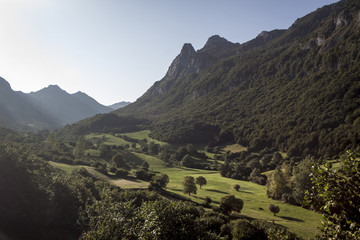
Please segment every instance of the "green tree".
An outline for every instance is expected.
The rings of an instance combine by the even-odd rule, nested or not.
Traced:
[[[189,197],[191,193],[196,194],[197,192],[197,188],[196,186],[194,177],[190,176],[185,176],[183,183],[183,188],[184,186],[183,193],[188,194],[189,194]]]
[[[169,176],[166,174],[162,174],[160,175],[156,175],[152,178],[152,182],[158,183],[162,188],[166,188],[166,187],[169,182]]]
[[[202,176],[200,176],[196,178],[196,185],[197,183],[200,187],[200,190],[202,185],[206,185],[207,184],[207,180]]]
[[[323,218],[322,235],[318,238],[323,239],[360,239],[360,183],[360,162],[359,155],[354,153],[348,152],[348,158],[342,160],[341,165],[339,169],[334,169],[330,163],[327,163],[323,166],[315,165],[312,172],[313,176],[312,180],[314,186],[306,193],[307,202],[314,208],[322,212],[323,214]]]
[[[240,199],[235,197],[233,194],[229,194],[231,195],[227,195],[221,198],[220,204],[220,208],[223,214],[228,215],[233,211],[240,212],[241,212],[242,209],[244,204],[243,200]]]
[[[260,228],[256,225],[251,223],[248,221],[244,220],[240,220],[233,223],[232,224],[232,229],[231,234],[233,238],[233,239],[240,240],[245,240],[264,239],[268,239],[264,230]]]
[[[159,154],[160,145],[158,144],[153,143],[155,142],[150,142],[148,145],[148,150],[149,154],[154,155],[155,155],[155,156]]]
[[[80,137],[79,137],[76,143],[76,145],[73,151],[75,158],[79,159],[83,159],[85,155],[85,140],[83,136],[82,136]]]
[[[278,166],[274,171],[271,176],[270,180],[267,185],[267,195],[269,198],[276,199],[281,199],[282,195],[285,193],[289,193],[289,187],[287,186],[288,182],[287,182],[285,177],[282,171],[280,166]]]
[[[141,167],[143,169],[147,171],[149,169],[149,165],[148,162],[144,161]]]
[[[240,190],[240,185],[239,184],[235,184],[234,187],[235,190],[238,191]]]
[[[125,162],[122,155],[118,153],[116,154],[112,157],[111,162],[116,168],[120,168],[129,170],[130,169],[129,165]]]
[[[182,159],[180,163],[181,165],[186,167],[190,167],[192,160],[191,156],[188,154],[186,154]]]
[[[268,206],[269,211],[273,213],[274,215],[274,216],[278,213],[280,212],[280,207],[276,205],[272,204],[269,204],[269,208]]]
[[[301,204],[303,203],[306,191],[310,190],[311,186],[312,186],[311,175],[312,170],[311,170],[315,163],[314,159],[310,157],[307,157],[297,165],[294,169],[293,190],[293,196],[296,201]]]

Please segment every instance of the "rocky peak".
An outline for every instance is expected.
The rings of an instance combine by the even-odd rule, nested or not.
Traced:
[[[189,43],[185,43],[182,48],[181,53],[180,51],[180,55],[187,56],[192,56],[196,54],[196,52],[192,45]]]
[[[208,48],[217,47],[229,44],[230,42],[224,38],[223,38],[218,35],[213,35],[215,36],[211,36],[206,43],[204,47],[204,49]]]
[[[167,73],[165,77],[171,80],[174,80],[182,76],[184,76],[188,74],[188,73],[195,72],[197,68],[198,57],[196,52],[192,45],[189,43],[185,43],[187,44],[184,44],[180,53],[173,61],[169,68]]]

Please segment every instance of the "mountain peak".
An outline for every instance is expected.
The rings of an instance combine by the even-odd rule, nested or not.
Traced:
[[[204,46],[204,50],[206,48],[216,47],[226,45],[230,43],[232,43],[227,40],[227,39],[224,38],[219,36],[220,35],[214,35],[209,38]]]
[[[196,52],[191,43],[185,43],[183,46],[180,54],[192,55],[196,53]]]
[[[10,85],[4,78],[0,77],[0,88],[6,89],[10,89],[11,91],[11,86]]]

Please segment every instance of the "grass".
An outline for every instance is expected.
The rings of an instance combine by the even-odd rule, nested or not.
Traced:
[[[247,151],[247,148],[238,144],[232,144],[234,145],[229,145],[225,146],[222,150],[226,152],[227,151],[234,152],[232,153]]]
[[[306,239],[311,238],[317,233],[320,226],[321,218],[320,214],[295,206],[270,199],[266,197],[266,187],[247,181],[242,181],[221,177],[217,171],[194,169],[179,167],[167,167],[165,163],[158,158],[140,153],[133,153],[138,157],[148,162],[152,170],[169,176],[170,180],[166,190],[189,198],[194,202],[203,203],[206,196],[210,197],[214,204],[219,204],[221,198],[227,194],[233,194],[244,201],[244,206],[242,214],[252,218],[269,221],[273,221],[286,227],[291,231]],[[191,176],[195,177],[202,176],[206,178],[208,184],[197,190],[197,194],[189,196],[182,193],[182,183],[185,176]],[[280,206],[280,212],[275,216],[267,209],[270,203],[275,204]],[[232,187],[238,183],[241,187],[238,192]],[[133,186],[140,189],[141,184]],[[261,208],[265,210],[258,210]]]
[[[150,137],[149,138],[150,131],[148,130],[145,130],[141,131],[128,133],[124,133],[121,135],[126,135],[126,136],[140,140],[146,139],[148,143],[151,142],[153,142],[160,145],[160,146],[171,145],[167,143],[159,141]]]
[[[70,174],[71,174],[72,171],[79,169],[83,167],[87,167],[89,166],[79,165],[72,165],[61,163],[60,163],[49,161],[49,164],[54,167],[58,168],[64,171],[65,173]]]
[[[314,238],[315,233],[319,233],[319,228],[321,224],[321,215],[317,213],[295,206],[287,204],[267,198],[266,193],[266,187],[247,181],[242,181],[221,177],[218,171],[194,169],[177,166],[175,167],[168,167],[163,161],[158,158],[140,153],[132,152],[130,157],[138,162],[142,161],[146,161],[151,165],[149,169],[160,174],[167,174],[170,180],[167,187],[167,191],[190,199],[195,202],[202,203],[207,195],[212,199],[213,205],[218,205],[221,198],[227,194],[233,194],[244,201],[244,207],[241,214],[251,218],[268,221],[273,221],[288,228],[289,230],[306,239]],[[199,189],[198,186],[197,194],[189,196],[182,192],[183,187],[182,184],[185,176],[191,176],[195,177],[202,176],[206,178],[208,184]],[[140,189],[147,189],[149,183],[143,181],[127,179],[120,179],[116,180],[108,178],[112,183],[125,189],[131,188]],[[129,143],[122,139],[108,134],[89,134],[86,138],[104,138],[106,144],[117,145],[123,145]],[[163,146],[164,145],[175,147],[169,144],[151,139],[149,136],[150,131],[147,130],[138,132],[128,133],[121,134],[138,139],[147,139],[148,143],[152,141]],[[50,163],[60,168],[67,172],[71,172],[73,170],[84,166],[78,165],[70,165],[55,163]],[[225,146],[224,151],[238,152],[245,151],[246,147],[236,144]],[[275,204],[280,207],[280,211],[275,217],[268,209],[269,204]],[[105,178],[107,177],[95,171],[92,167],[85,167],[90,171]],[[238,192],[232,187],[238,183],[241,187]]]
[[[105,144],[112,145],[120,146],[121,145],[131,144],[132,143],[124,140],[124,139],[114,136],[110,134],[104,134],[93,133],[86,135],[85,139],[103,139]]]

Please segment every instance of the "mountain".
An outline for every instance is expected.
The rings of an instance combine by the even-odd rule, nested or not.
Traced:
[[[80,92],[70,94],[63,90],[57,85],[51,85],[38,91],[29,93],[28,95],[33,103],[38,106],[44,111],[56,119],[63,125],[76,122],[83,119],[93,116],[99,113],[107,113],[113,110],[108,107],[104,106],[100,104],[95,100],[84,93]]]
[[[35,128],[40,129],[45,128],[49,128],[60,125],[55,119],[48,115],[40,109],[33,105],[28,99],[27,95],[21,92],[17,92],[13,91],[9,83],[4,79],[0,77],[0,125],[13,128],[28,129]]]
[[[264,31],[254,39],[242,44],[232,43],[217,35],[210,37],[203,48],[197,51],[187,42],[171,64],[164,78],[157,82],[142,96],[136,102],[113,112],[118,115],[149,119],[151,123],[151,136],[160,140],[178,143],[203,143],[213,145],[228,142],[234,142],[247,146],[252,150],[259,151],[268,149],[287,152],[289,156],[304,156],[309,155],[333,156],[347,149],[356,148],[360,142],[360,41],[360,1],[342,1],[323,7],[297,20],[289,29],[283,30]]]
[[[63,90],[58,85],[52,85],[39,91],[26,94],[19,91],[13,91],[9,83],[4,79],[0,77],[0,124],[1,126],[25,130],[38,129],[51,129],[58,128],[67,124],[73,123],[100,113],[107,113],[113,110],[112,109],[100,104],[95,100],[84,93],[80,92],[70,94]]]
[[[121,102],[120,102],[113,104],[109,106],[108,107],[114,110],[125,107],[126,106],[130,104],[131,104],[131,102],[123,101]]]

